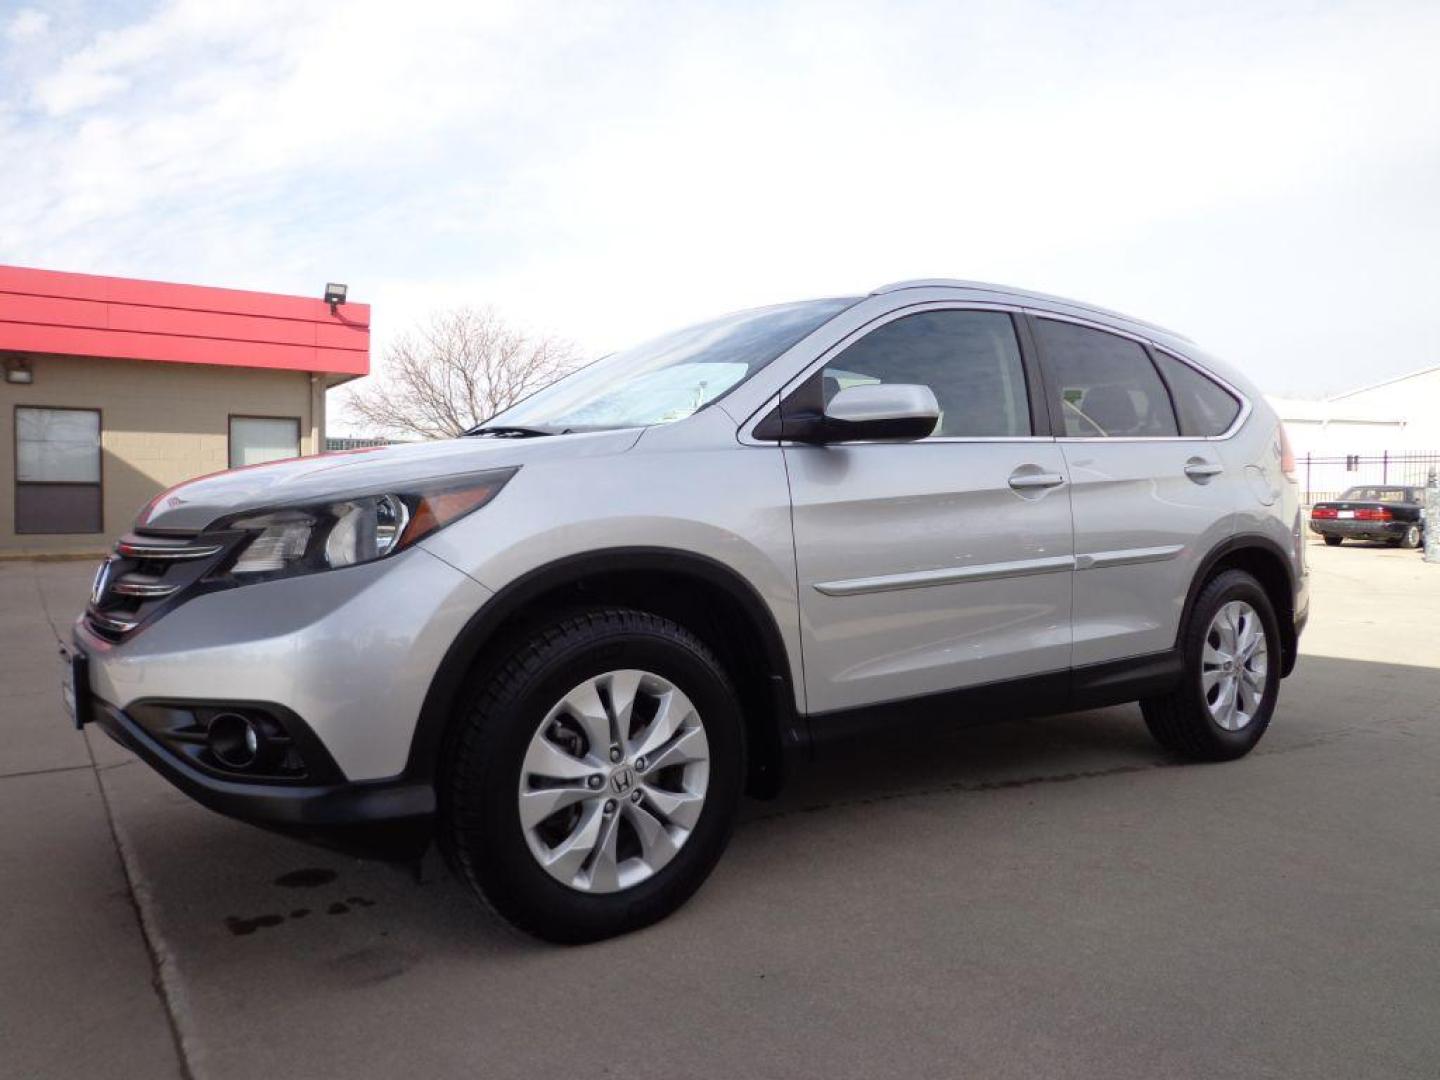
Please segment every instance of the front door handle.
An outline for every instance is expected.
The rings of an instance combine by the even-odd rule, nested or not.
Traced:
[[[1184,470],[1187,476],[1199,483],[1207,482],[1211,478],[1224,472],[1223,466],[1200,458],[1194,458],[1185,463]]]
[[[1008,484],[1012,489],[1019,490],[1051,488],[1061,485],[1066,481],[1061,473],[1037,472],[1035,473],[1016,473],[1011,475],[1008,480]]]

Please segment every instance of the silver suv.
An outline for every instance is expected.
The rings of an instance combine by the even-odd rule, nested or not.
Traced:
[[[261,825],[391,857],[414,857],[435,839],[461,877],[509,922],[548,939],[582,942],[633,929],[669,914],[701,885],[725,847],[742,793],[773,794],[789,764],[838,736],[918,718],[945,723],[1140,701],[1148,728],[1168,752],[1205,761],[1243,756],[1265,733],[1309,608],[1294,468],[1279,421],[1248,381],[1176,334],[1101,309],[1019,290],[955,281],[910,281],[853,297],[788,304],[729,315],[595,362],[454,440],[297,459],[194,479],[154,498],[97,574],[91,604],[76,624],[66,686],[79,723],[94,721],[205,806]]]

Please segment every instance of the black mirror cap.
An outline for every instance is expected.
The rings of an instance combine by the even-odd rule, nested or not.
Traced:
[[[906,417],[858,422],[839,420],[814,411],[788,412],[777,406],[752,430],[753,438],[766,441],[789,441],[815,445],[856,441],[912,441],[930,437],[938,423],[938,417]]]

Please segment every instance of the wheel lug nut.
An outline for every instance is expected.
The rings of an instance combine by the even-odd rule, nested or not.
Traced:
[[[610,760],[613,762],[619,762],[622,757],[622,753],[619,747],[612,747],[610,751]]]
[[[587,782],[589,787],[592,789],[599,789],[603,783],[603,778],[597,774],[589,777]]]
[[[605,815],[613,815],[617,807],[616,800],[610,799],[604,805],[603,811]]]
[[[637,789],[631,793],[631,801],[638,804],[641,800],[642,796],[642,792]]]
[[[647,760],[643,755],[636,759],[635,765],[636,769],[643,771],[647,766]]]

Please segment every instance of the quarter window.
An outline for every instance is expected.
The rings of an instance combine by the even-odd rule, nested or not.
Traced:
[[[232,417],[230,421],[229,442],[229,466],[232,468],[299,456],[299,418]]]
[[[1228,430],[1240,411],[1240,402],[1226,390],[1191,366],[1162,351],[1155,351],[1156,362],[1171,390],[1179,417],[1182,434],[1195,437],[1219,436]]]
[[[1048,319],[1037,319],[1035,332],[1058,391],[1067,437],[1176,437],[1178,429],[1167,390],[1143,348],[1132,340],[1084,326]]]
[[[822,374],[825,402],[847,386],[882,383],[926,385],[933,391],[942,412],[933,436],[950,437],[995,437],[1026,436],[1032,433],[1025,375],[1014,326],[1008,313],[972,310],[938,310],[906,316],[881,326],[845,349],[828,364]]]
[[[16,475],[15,528],[16,534],[65,534],[98,533],[102,531],[100,411],[79,409],[20,407],[15,410],[16,430]]]

